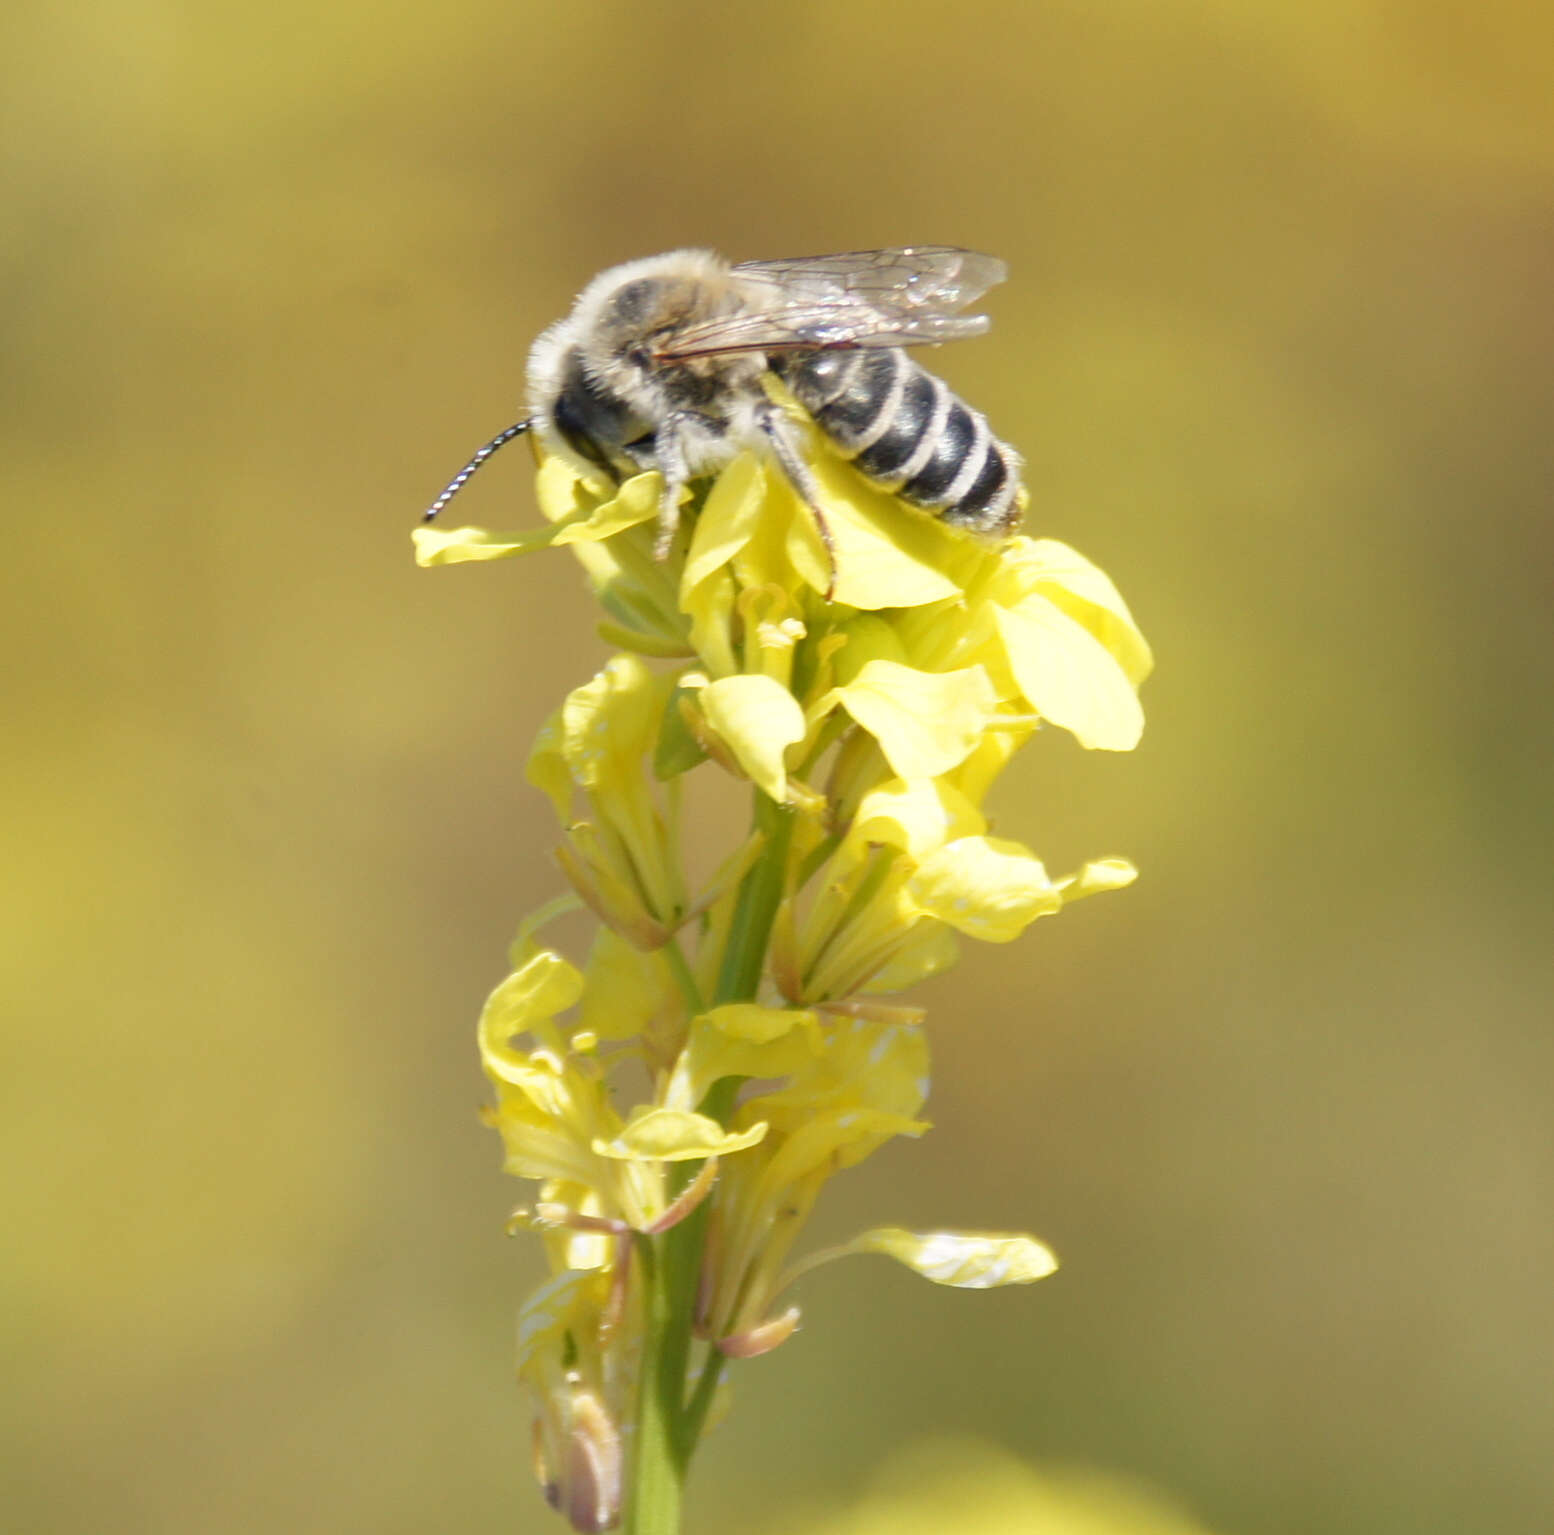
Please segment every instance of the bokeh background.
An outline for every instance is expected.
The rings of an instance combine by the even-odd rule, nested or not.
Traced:
[[[527,1472],[528,1407],[510,1381],[513,1312],[536,1264],[500,1227],[517,1197],[483,1128],[471,1024],[520,915],[554,892],[548,812],[520,766],[541,717],[605,655],[566,559],[417,572],[409,557],[415,516],[471,449],[518,414],[526,346],[600,267],[688,242],[746,257],[916,242],[965,243],[1009,259],[991,336],[935,360],[1029,457],[1033,530],[1074,543],[1116,576],[1159,652],[1143,746],[1124,758],[1041,741],[1001,795],[1000,825],[1065,870],[1087,855],[1129,854],[1142,882],[968,960],[933,988],[937,1130],[836,1183],[817,1238],[878,1221],[1028,1227],[1054,1243],[1066,1267],[1034,1291],[954,1294],[863,1259],[814,1277],[799,1338],[738,1372],[738,1409],[699,1464],[690,1532],[763,1531],[842,1502],[917,1436],[943,1431],[1156,1484],[1222,1535],[1528,1535],[1554,1528],[1554,1277],[1553,526],[1554,12],[1529,0],[915,4],[275,3],[256,8],[140,0],[71,7],[23,1],[1,20],[4,595],[5,1105],[0,1125],[8,1526],[49,1532],[549,1530]],[[521,452],[470,489],[462,518],[510,527],[535,520]]]

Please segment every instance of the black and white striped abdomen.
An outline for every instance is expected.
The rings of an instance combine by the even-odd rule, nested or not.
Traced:
[[[1012,531],[1021,517],[1016,502],[1021,464],[1015,451],[992,435],[985,418],[898,348],[804,352],[771,358],[771,365],[829,439],[864,475],[911,504],[932,511],[946,521],[984,536],[1002,537]]]

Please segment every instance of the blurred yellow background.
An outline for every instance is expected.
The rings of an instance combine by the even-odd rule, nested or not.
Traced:
[[[1131,758],[1085,754],[1054,732],[1003,789],[999,823],[1064,871],[1088,855],[1131,855],[1141,884],[968,959],[925,994],[936,1032],[935,1132],[838,1181],[815,1241],[881,1221],[1031,1228],[1063,1254],[1064,1271],[1032,1291],[954,1294],[861,1259],[807,1283],[805,1331],[736,1375],[736,1409],[693,1479],[691,1535],[764,1529],[851,1495],[899,1446],[939,1430],[1155,1483],[1222,1535],[1531,1535],[1554,1527],[1554,1073],[1550,870],[1554,857],[1554,429],[1554,11],[1536,4],[1358,0],[969,4],[281,3],[233,10],[178,0],[29,5],[0,21],[5,559],[6,1112],[0,1120],[9,1528],[51,1532],[549,1530],[527,1469],[528,1406],[510,1381],[513,1311],[538,1264],[500,1225],[520,1195],[479,1124],[473,1021],[519,917],[554,891],[548,807],[520,778],[529,739],[554,701],[603,659],[579,578],[565,558],[419,573],[408,540],[419,510],[477,444],[518,415],[526,347],[598,268],[695,242],[744,258],[928,241],[990,249],[1012,263],[991,336],[933,360],[1029,458],[1033,532],[1069,540],[1115,575],[1159,652],[1144,745]],[[536,520],[521,449],[489,467],[455,518],[513,527]]]

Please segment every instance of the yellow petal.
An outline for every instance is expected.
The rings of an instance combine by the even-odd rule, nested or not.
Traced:
[[[573,788],[573,780],[564,755],[561,722],[561,710],[557,710],[547,720],[537,735],[525,767],[526,781],[546,794],[553,806],[557,819],[564,825],[571,819],[570,812]]]
[[[644,952],[610,928],[601,926],[593,942],[585,972],[585,987],[581,1001],[579,1026],[605,1040],[627,1039],[646,1032],[653,1022],[675,1004],[679,996],[661,952]]]
[[[601,541],[629,528],[648,521],[657,516],[662,488],[661,478],[655,471],[635,476],[624,483],[613,497],[594,506],[585,517],[575,521],[564,520],[554,525],[554,542],[557,546]]]
[[[542,904],[521,921],[513,941],[509,946],[508,959],[514,970],[522,969],[540,950],[535,936],[558,918],[580,909],[582,904],[573,893],[564,893]]]
[[[1084,747],[1127,751],[1137,744],[1143,728],[1143,714],[1133,686],[1118,660],[1090,631],[1047,598],[1035,594],[1022,600],[1016,608],[997,610],[998,625],[1012,672],[1022,692],[1035,711],[1051,722],[1071,731]]]
[[[798,579],[815,591],[825,593],[832,583],[834,567],[811,510],[801,502],[791,488],[784,485],[781,490],[791,505],[792,513],[785,527],[782,552],[787,565]]]
[[[848,1109],[813,1113],[791,1126],[772,1156],[762,1181],[771,1187],[790,1184],[819,1173],[826,1177],[860,1163],[891,1138],[900,1135],[918,1137],[930,1128],[927,1122],[869,1109]]]
[[[730,1004],[715,1008],[693,1021],[687,1043],[679,1056],[664,1097],[668,1107],[690,1109],[699,1104],[714,1083],[723,1077],[785,1078],[811,1064],[821,1051],[817,1020],[814,1012],[763,1007],[757,1004]]]
[[[869,661],[880,659],[906,664],[908,657],[896,625],[873,614],[861,613],[839,629],[846,642],[835,653],[834,672],[838,685],[852,682]]]
[[[609,1140],[597,1139],[592,1148],[596,1154],[614,1159],[633,1161],[681,1161],[729,1154],[759,1143],[766,1135],[767,1125],[760,1122],[744,1132],[726,1132],[716,1120],[693,1112],[639,1105],[620,1134]]]
[[[949,779],[972,803],[980,804],[1003,769],[1036,728],[1035,723],[1023,723],[1017,726],[1006,722],[1008,716],[1001,712],[981,739],[972,754],[949,775]],[[1023,714],[1027,707],[1022,703],[1019,707]]]
[[[517,533],[496,532],[476,527],[444,528],[425,526],[411,532],[418,565],[425,567],[502,559],[560,545],[597,542],[656,516],[658,479],[657,474],[634,476],[613,498],[588,506],[576,505],[559,520],[540,528]]]
[[[858,472],[826,450],[815,453],[810,461],[835,555],[834,601],[865,610],[912,607],[960,595],[960,589],[943,568],[956,536],[935,519],[905,507],[899,500],[869,484]]]
[[[669,930],[649,906],[642,880],[663,873],[653,848],[641,859],[634,858],[616,839],[588,821],[575,821],[563,832],[563,840],[554,850],[555,860],[579,897],[608,925],[647,950],[665,943]],[[664,902],[659,909],[669,912],[676,902]]]
[[[1093,894],[1123,888],[1135,882],[1138,876],[1135,867],[1125,859],[1110,858],[1088,862],[1076,873],[1058,881],[1057,886],[1065,905]]]
[[[541,512],[550,523],[570,519],[585,502],[590,506],[609,498],[614,486],[598,489],[588,486],[567,459],[552,455],[543,457],[536,472],[536,499]]]
[[[1087,628],[1115,656],[1136,687],[1154,667],[1151,650],[1115,585],[1105,572],[1070,547],[1054,539],[1016,540],[1005,559],[1023,567],[1022,576]]]
[[[591,1301],[597,1302],[600,1297],[599,1275],[584,1269],[569,1269],[550,1277],[526,1298],[519,1308],[517,1372],[522,1375],[541,1350],[552,1347],[559,1356],[567,1329],[575,1325],[579,1313]]]
[[[741,587],[747,590],[770,586],[792,593],[797,599],[800,586],[818,584],[822,591],[830,581],[830,568],[809,514],[801,505],[779,469],[769,465],[764,469],[766,494],[758,510],[749,541],[734,554],[730,565]]]
[[[938,779],[894,779],[865,795],[860,803],[851,830],[852,837],[871,843],[883,843],[907,852],[918,861],[945,843],[967,836],[981,835],[986,829],[985,819],[971,801],[954,786]]]
[[[841,1250],[848,1253],[877,1253],[892,1257],[934,1283],[960,1288],[981,1289],[1034,1282],[1055,1272],[1059,1264],[1050,1249],[1030,1236],[1013,1233],[975,1233],[948,1231],[918,1233],[899,1228],[877,1228],[861,1234]]]
[[[974,750],[998,703],[993,686],[980,665],[943,673],[924,672],[886,660],[868,662],[854,681],[834,692],[849,714],[876,738],[893,771],[901,778],[933,778],[954,768]]]
[[[755,456],[746,452],[735,459],[719,476],[708,493],[692,537],[681,580],[682,606],[691,593],[715,572],[724,567],[749,540],[758,523],[766,497],[766,481],[763,467]]]
[[[731,571],[720,568],[698,584],[694,590],[681,598],[681,605],[690,622],[690,640],[700,661],[712,675],[721,677],[738,673],[740,666],[733,630],[733,615],[739,589]]]
[[[959,942],[954,931],[941,922],[924,920],[918,923],[910,935],[886,964],[869,977],[861,988],[865,995],[888,995],[906,990],[950,968],[959,958]]]
[[[760,674],[727,677],[711,683],[700,691],[700,705],[709,724],[729,747],[745,773],[772,799],[782,804],[786,799],[787,783],[784,755],[787,748],[804,738],[806,731],[804,712],[792,695],[776,679]]]
[[[479,1021],[479,1038],[483,1057],[491,1073],[509,1080],[518,1080],[510,1074],[518,1067],[528,1070],[528,1058],[513,1052],[508,1043],[514,1035],[527,1032],[575,1004],[582,995],[583,979],[577,969],[555,952],[541,949],[505,980],[489,996]]]
[[[673,679],[655,675],[639,657],[627,654],[615,656],[589,683],[568,694],[560,715],[560,748],[574,780],[585,788],[599,789],[624,775],[635,777],[639,759],[654,745],[666,693],[673,685]]]
[[[1005,942],[1014,939],[1033,919],[1060,910],[1063,898],[1047,876],[1042,863],[1016,842],[982,837],[968,837],[949,844],[926,858],[908,881],[906,893],[924,914],[938,918],[966,935],[986,941]]]
[[[821,1052],[784,1088],[758,1096],[759,1112],[784,1128],[792,1129],[812,1119],[821,1106],[833,1108],[843,1117],[839,1132],[845,1140],[851,1116],[862,1111],[884,1115],[894,1126],[888,1133],[903,1133],[898,1126],[920,1111],[928,1090],[928,1054],[925,1033],[919,1025],[859,1015],[837,1020],[826,1032]]]
[[[731,1040],[763,1045],[815,1023],[815,1015],[809,1011],[774,1008],[752,1003],[730,1003],[711,1009],[698,1020],[716,1029]]]
[[[424,568],[461,563],[497,560],[550,547],[557,533],[554,526],[517,533],[501,533],[471,526],[458,528],[418,527],[411,534],[417,565]]]

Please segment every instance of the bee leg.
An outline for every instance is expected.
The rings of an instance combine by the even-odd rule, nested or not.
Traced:
[[[683,433],[687,420],[687,413],[678,412],[668,415],[654,436],[654,456],[663,480],[663,488],[660,499],[657,536],[654,547],[654,558],[661,562],[667,558],[679,523],[679,508],[681,495],[689,479],[689,473]]]
[[[798,447],[791,423],[778,406],[768,403],[758,413],[758,423],[790,485],[809,511],[814,521],[817,533],[824,548],[831,573],[824,597],[829,601],[834,594],[837,566],[836,550],[820,501],[816,482]]]

